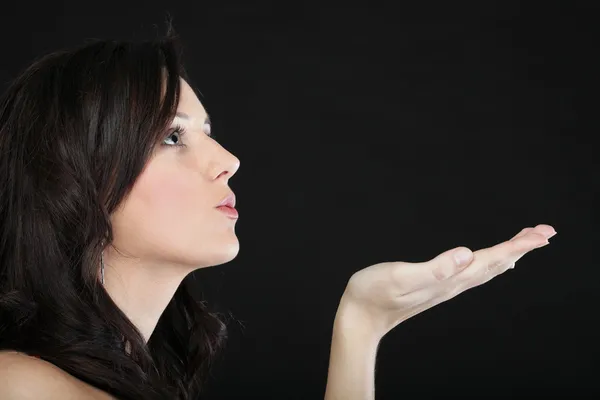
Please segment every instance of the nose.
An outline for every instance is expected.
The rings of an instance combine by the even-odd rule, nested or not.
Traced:
[[[226,150],[225,149],[226,155],[223,162],[219,164],[220,166],[217,171],[217,175],[215,179],[219,179],[224,177],[226,182],[236,173],[240,166],[240,160],[234,155]]]

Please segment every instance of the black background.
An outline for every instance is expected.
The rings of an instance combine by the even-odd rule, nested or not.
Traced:
[[[597,246],[598,238],[598,78],[599,2],[568,1],[390,2],[382,3],[238,2],[223,1],[117,2],[11,2],[0,9],[1,88],[38,55],[93,38],[152,38],[169,11],[185,44],[187,65],[193,84],[200,89],[218,141],[242,160],[240,169],[230,183],[238,198],[240,254],[232,263],[196,272],[202,296],[219,310],[233,313],[244,325],[233,324],[222,368],[217,370],[207,398],[322,399],[326,381],[333,317],[348,278],[357,270],[382,261],[424,261],[461,244],[475,250],[509,239],[524,227],[547,222],[559,232],[550,245],[525,256],[513,270],[401,324],[385,337],[379,349],[376,379],[377,400],[454,396],[501,397],[599,394],[597,359],[599,355]]]

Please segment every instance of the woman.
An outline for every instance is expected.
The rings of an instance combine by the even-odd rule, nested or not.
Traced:
[[[209,116],[193,90],[181,64],[177,39],[171,30],[163,40],[150,43],[99,41],[41,58],[24,71],[7,90],[0,102],[0,376],[1,399],[154,399],[195,399],[226,337],[225,323],[192,298],[186,276],[197,269],[227,263],[237,255],[235,198],[227,183],[239,168],[241,162],[212,139]],[[505,271],[527,252],[548,243],[547,239],[556,232],[546,224],[522,230],[515,238],[491,248],[472,252],[465,246],[443,252],[431,261],[420,263],[388,262],[366,268],[351,276],[335,317],[326,399],[372,399],[376,348],[381,338],[400,322]]]

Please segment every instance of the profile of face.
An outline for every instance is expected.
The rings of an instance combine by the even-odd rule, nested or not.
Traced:
[[[111,216],[114,239],[112,245],[127,256],[132,257],[150,268],[158,268],[152,274],[188,273],[196,269],[225,263],[235,258],[239,250],[239,243],[235,231],[236,221],[215,207],[232,192],[227,183],[240,167],[240,161],[209,136],[211,128],[206,111],[191,87],[182,79],[177,115],[163,142],[158,146],[128,195]]]

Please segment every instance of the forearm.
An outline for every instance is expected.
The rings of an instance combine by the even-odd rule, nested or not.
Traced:
[[[356,310],[346,306],[341,303],[334,321],[328,375],[325,396],[325,400],[374,400],[374,389],[376,355],[380,338],[369,326]]]

